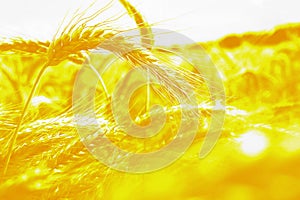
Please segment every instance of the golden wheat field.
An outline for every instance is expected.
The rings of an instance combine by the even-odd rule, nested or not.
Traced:
[[[155,34],[140,12],[126,0],[119,0],[124,7],[124,16],[130,17],[136,26],[123,28],[117,23],[119,15],[100,22],[98,18],[105,8],[94,13],[88,13],[88,9],[77,12],[70,22],[63,23],[52,41],[43,41],[14,38],[0,40],[0,173],[0,199],[7,200],[60,199],[149,200],[215,200],[300,200],[300,85],[299,81],[300,65],[300,24],[284,24],[269,30],[229,35],[215,41],[167,47],[179,53],[192,55],[197,53],[200,46],[211,59],[220,75],[227,99],[218,106],[226,113],[220,136],[211,152],[203,158],[199,158],[199,152],[212,123],[212,116],[215,109],[204,77],[200,74],[187,62],[180,61],[168,51],[155,49]],[[180,158],[170,165],[151,172],[137,174],[118,171],[103,164],[97,159],[82,141],[91,136],[80,134],[74,120],[74,87],[78,73],[92,62],[99,79],[94,91],[95,115],[102,129],[113,144],[128,151],[138,153],[147,153],[157,150],[170,143],[176,136],[184,111],[178,110],[179,99],[190,95],[176,76],[168,76],[164,74],[170,69],[181,75],[183,80],[191,85],[194,92],[199,114],[197,119],[191,117],[189,121],[198,121],[199,125],[193,142]],[[112,106],[128,113],[134,123],[144,128],[155,118],[150,118],[149,108],[157,104],[161,105],[167,113],[164,126],[156,136],[147,139],[130,137],[114,117]],[[148,85],[137,88],[128,101],[128,107],[113,102],[112,95],[119,81],[134,67],[153,75],[166,86]],[[131,37],[121,34],[130,29],[135,30],[142,46],[133,51],[126,51],[133,45]],[[107,51],[96,55],[91,53],[101,45]],[[90,144],[102,146],[95,135]],[[108,69],[104,69],[113,59],[117,59]],[[198,68],[203,69],[206,62],[200,62]],[[162,61],[162,67],[151,65]],[[114,158],[108,151],[102,154]],[[134,82],[139,77],[133,77],[130,81]],[[121,87],[121,91],[127,91]]]

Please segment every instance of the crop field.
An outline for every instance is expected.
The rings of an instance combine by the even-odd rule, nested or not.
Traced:
[[[295,200],[300,198],[300,85],[299,81],[300,67],[300,24],[283,24],[271,30],[228,35],[215,41],[202,42],[198,44],[174,45],[167,48],[185,55],[196,55],[200,47],[211,60],[218,72],[224,88],[225,101],[220,103],[219,108],[214,108],[206,78],[186,61],[179,60],[172,53],[154,48],[146,48],[121,54],[131,44],[128,37],[111,39],[117,33],[104,23],[87,25],[92,19],[83,15],[70,22],[52,41],[41,41],[18,38],[0,40],[0,187],[0,199],[6,200],[31,199],[94,199],[117,200],[127,199],[138,200],[166,199],[179,200],[210,200],[214,199],[231,200],[264,200]],[[131,152],[146,153],[158,150],[171,142],[176,137],[184,112],[177,108],[181,99],[189,95],[176,75],[181,74],[182,80],[192,86],[200,116],[196,120],[199,124],[193,142],[181,157],[170,165],[154,172],[135,174],[117,171],[102,163],[92,154],[98,151],[103,151],[101,155],[116,158],[108,152],[104,152],[97,140],[98,135],[92,136],[80,134],[74,119],[74,90],[79,72],[86,73],[81,69],[92,69],[97,71],[98,78],[93,95],[94,109],[98,124],[115,146]],[[128,113],[134,123],[146,128],[161,111],[150,108],[158,104],[166,111],[164,126],[160,130],[158,134],[150,138],[135,138],[129,135],[115,118],[114,106]],[[126,94],[125,85],[118,86],[119,82],[132,68],[138,68],[155,76],[164,86],[157,84],[140,86],[131,94],[127,108],[113,101],[114,91],[117,87]],[[203,158],[199,158],[199,152],[211,127],[212,115],[216,109],[224,109],[225,113],[221,134],[212,150]],[[121,1],[137,25],[136,31],[142,35],[142,44],[152,46],[151,25],[147,24],[140,13],[126,1]],[[75,93],[85,95],[91,90],[88,71],[86,81],[82,83],[83,90]],[[89,149],[82,140],[92,140],[97,147]],[[101,44],[107,52],[91,54]],[[158,60],[163,63],[163,70],[158,66],[150,66]],[[203,62],[196,63],[198,69],[207,68]],[[175,73],[167,76],[163,74],[170,69]],[[137,81],[138,77],[132,77],[127,83]]]

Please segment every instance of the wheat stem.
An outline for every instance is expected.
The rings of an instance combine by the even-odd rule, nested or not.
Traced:
[[[149,69],[147,69],[147,92],[146,107],[146,113],[148,113],[150,109],[150,101],[151,97],[150,94],[151,96],[151,91],[150,78]]]
[[[89,66],[92,70],[97,76],[104,91],[105,95],[105,96],[109,103],[109,96],[110,96],[108,92],[108,90],[104,81],[102,77],[97,70],[92,64],[89,64]]]
[[[26,101],[19,120],[10,140],[9,141],[8,153],[7,158],[5,162],[4,168],[3,175],[6,175],[7,171],[11,158],[14,148],[17,138],[18,133],[20,128],[21,128],[22,123],[28,109],[31,101],[36,90],[43,75],[48,66],[48,61],[42,68],[36,78],[34,84]]]

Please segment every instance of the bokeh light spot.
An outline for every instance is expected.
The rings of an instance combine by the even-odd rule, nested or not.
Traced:
[[[249,156],[256,156],[260,154],[268,147],[269,143],[269,142],[266,136],[262,133],[258,131],[250,131],[240,136],[237,140],[239,143],[240,141],[240,147],[243,153]]]

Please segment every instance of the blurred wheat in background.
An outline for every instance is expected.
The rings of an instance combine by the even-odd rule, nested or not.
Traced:
[[[128,14],[135,22],[137,27],[124,27],[117,23],[119,18],[126,17],[126,13],[99,20],[99,16],[112,5],[107,5],[96,13],[89,13],[89,8],[75,13],[71,21],[63,23],[52,41],[25,40],[21,38],[5,39],[0,40],[0,76],[1,80],[0,123],[0,199],[8,200],[21,199],[110,199],[114,200],[131,199],[143,199],[206,200],[217,199],[232,200],[249,199],[296,200],[300,198],[300,172],[298,168],[300,161],[300,118],[300,87],[298,75],[300,71],[300,24],[285,24],[268,31],[253,32],[237,35],[233,34],[218,40],[201,44],[212,59],[221,74],[226,92],[226,118],[221,137],[213,151],[204,159],[198,159],[198,152],[210,124],[212,108],[209,94],[201,76],[192,72],[186,63],[181,63],[179,70],[189,82],[195,86],[201,115],[200,124],[196,139],[185,155],[172,165],[156,172],[141,175],[127,174],[110,169],[95,159],[81,142],[73,120],[72,105],[72,91],[76,75],[92,50],[110,38],[129,29],[139,29],[143,43],[149,50],[135,52],[123,57],[131,63],[154,62],[159,58],[168,63],[177,62],[171,55],[152,52],[153,38],[151,27],[137,10],[128,1],[120,0]],[[149,106],[159,104],[170,110],[166,126],[158,136],[148,141],[136,140],[126,136],[117,126],[110,110],[110,97],[120,77],[127,73],[130,67],[125,61],[119,61],[101,75],[103,85],[96,88],[96,108],[102,127],[113,141],[121,147],[132,151],[146,152],[161,148],[171,140],[181,118],[175,109],[176,101],[160,87],[152,87],[150,100],[144,88],[139,88],[130,101],[130,114],[137,124],[144,125],[149,122],[146,112]],[[130,45],[129,38],[120,38],[105,46],[108,50],[123,49]],[[193,54],[199,44],[172,46],[178,51]],[[95,66],[103,66],[110,61],[110,56],[102,55],[91,58]],[[113,53],[122,56],[122,51]],[[169,84],[173,80],[164,80]],[[144,148],[146,143],[150,148]]]

